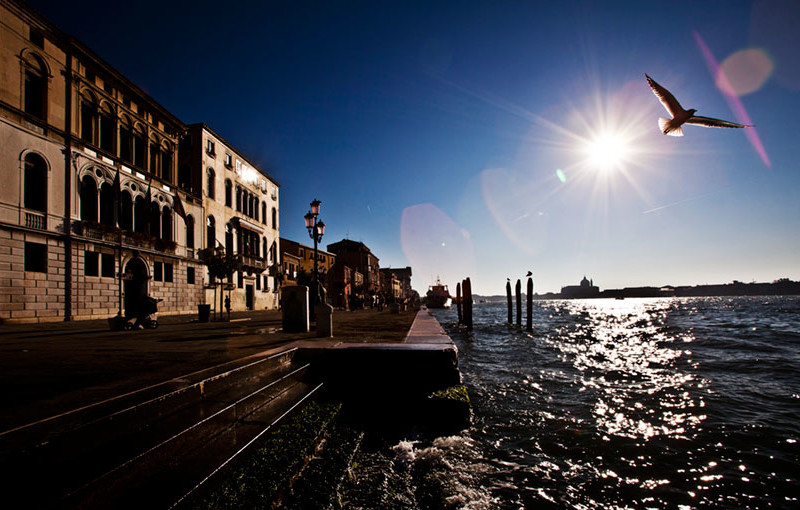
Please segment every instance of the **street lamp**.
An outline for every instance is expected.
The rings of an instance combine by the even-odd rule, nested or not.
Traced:
[[[313,283],[315,291],[311,309],[312,317],[314,308],[320,301],[320,295],[318,277],[318,244],[321,240],[324,234],[325,229],[325,225],[323,221],[317,221],[321,202],[315,198],[310,204],[310,211],[304,217],[305,221],[305,225],[308,231],[309,235],[314,241],[314,255],[313,278]]]

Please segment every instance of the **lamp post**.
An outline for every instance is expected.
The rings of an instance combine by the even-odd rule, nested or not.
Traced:
[[[314,308],[320,301],[320,297],[318,277],[318,244],[324,235],[325,225],[320,219],[318,222],[318,218],[321,202],[315,198],[310,204],[310,211],[304,216],[305,220],[305,225],[308,230],[309,236],[313,239],[314,245],[314,255],[313,280],[314,292],[311,305],[311,317],[314,318]]]

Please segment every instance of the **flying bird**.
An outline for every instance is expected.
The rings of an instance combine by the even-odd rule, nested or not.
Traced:
[[[672,115],[673,119],[659,118],[659,127],[665,135],[674,136],[683,136],[682,127],[683,124],[691,124],[706,127],[737,128],[754,127],[752,126],[708,117],[698,116],[695,115],[696,109],[685,110],[668,90],[656,82],[649,76],[645,74],[647,80],[650,87],[655,95],[668,112]]]
[[[530,271],[528,271],[526,275],[526,277],[528,277],[532,276],[533,273]]]

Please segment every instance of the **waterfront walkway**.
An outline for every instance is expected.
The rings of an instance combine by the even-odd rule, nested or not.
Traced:
[[[329,346],[341,343],[403,343],[416,314],[410,311],[399,314],[373,310],[360,310],[352,312],[338,311],[334,313],[334,339],[317,340],[315,332],[290,334],[281,332],[281,314],[277,311],[263,311],[232,313],[230,322],[198,323],[195,315],[159,317],[160,327],[154,330],[110,331],[106,320],[101,320],[38,324],[8,324],[0,326],[0,396],[0,431],[18,426],[62,412],[223,363],[252,356],[262,356],[288,348],[291,344]]]

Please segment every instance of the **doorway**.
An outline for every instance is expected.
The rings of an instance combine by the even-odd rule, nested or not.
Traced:
[[[246,294],[246,310],[254,310],[254,286],[250,284],[245,286]]]
[[[143,297],[147,296],[147,283],[148,277],[146,264],[139,258],[134,258],[126,264],[124,274],[124,291],[125,297],[124,301],[125,309],[125,316],[130,318],[137,315]]]

